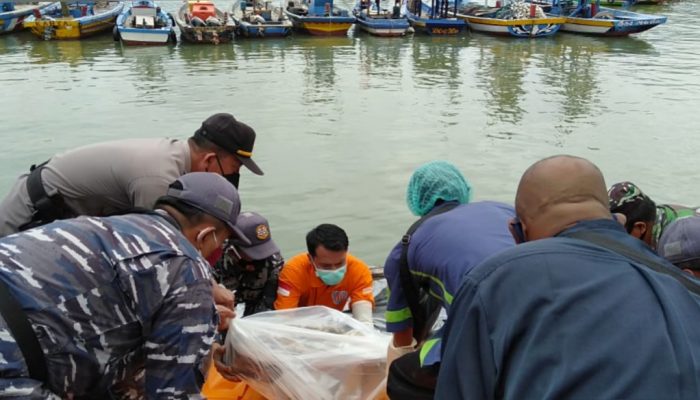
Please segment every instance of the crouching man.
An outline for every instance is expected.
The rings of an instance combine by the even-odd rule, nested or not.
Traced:
[[[342,311],[349,302],[354,318],[371,325],[374,302],[371,271],[365,263],[348,252],[349,241],[344,229],[332,224],[321,224],[307,234],[306,241],[308,253],[302,253],[290,259],[284,266],[280,274],[277,298],[274,305],[276,310],[308,306],[322,305]]]
[[[217,320],[214,306],[210,268],[204,259],[232,235],[244,238],[235,225],[240,209],[239,196],[234,186],[221,176],[207,173],[190,173],[178,178],[155,204],[155,211],[102,218],[88,217],[60,221],[0,239],[0,396],[28,399],[63,398],[129,398],[198,397],[202,380],[199,363],[207,354],[214,337]]]

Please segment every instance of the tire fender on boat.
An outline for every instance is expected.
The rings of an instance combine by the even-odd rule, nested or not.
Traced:
[[[120,41],[120,34],[117,26],[115,25],[113,28],[113,40],[116,41]]]

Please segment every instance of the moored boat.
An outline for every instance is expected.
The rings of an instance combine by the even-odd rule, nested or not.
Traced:
[[[402,8],[410,24],[417,32],[421,32],[433,35],[456,35],[462,32],[466,29],[467,25],[466,21],[454,17],[459,4],[457,0],[451,2],[448,0],[433,0],[428,4],[422,0],[405,0]]]
[[[285,13],[292,22],[294,30],[320,36],[344,36],[355,21],[355,17],[350,15],[348,10],[335,6],[332,0],[312,0],[310,4],[305,1],[299,2],[295,0],[290,1],[285,9]]]
[[[181,32],[180,40],[192,43],[202,43],[213,44],[228,43],[232,41],[235,35],[236,23],[227,13],[218,9],[212,1],[189,1],[181,6],[176,16],[175,20]]]
[[[388,37],[404,36],[411,28],[407,18],[401,14],[401,10],[400,3],[397,2],[392,11],[381,8],[379,1],[375,2],[368,0],[359,0],[353,10],[353,14],[356,18],[356,23],[359,28],[375,36]]]
[[[0,1],[0,34],[20,30],[24,28],[23,22],[29,15],[55,15],[61,10],[61,6],[59,2],[39,2],[32,4],[19,4],[12,1]]]
[[[27,17],[24,22],[25,28],[30,29],[33,34],[42,39],[49,40],[79,39],[110,31],[114,26],[117,17],[124,7],[124,2],[105,2],[79,1],[71,3],[61,2],[61,12],[59,16],[42,15],[38,18],[34,15]]]
[[[289,35],[292,29],[292,24],[281,5],[273,5],[271,1],[265,1],[253,0],[249,2],[244,0],[239,0],[232,6],[232,16],[236,23],[238,36],[255,38],[256,37],[283,37]]]
[[[124,9],[118,16],[114,30],[115,34],[115,40],[119,40],[126,45],[161,45],[169,43],[176,43],[177,39],[175,34],[173,22],[169,15],[162,10],[156,3],[150,0],[135,0],[128,5]]]
[[[550,36],[556,33],[565,21],[565,17],[546,15],[541,7],[533,3],[525,3],[521,1],[513,1],[502,7],[490,7],[475,3],[469,3],[460,8],[457,13],[457,17],[466,20],[471,30],[485,33],[509,36],[520,38],[534,38]]]
[[[567,5],[560,5],[556,2],[551,8],[546,9],[552,15],[565,16],[566,20],[561,30],[565,32],[603,36],[625,36],[642,32],[650,29],[666,22],[667,17],[663,16],[644,14],[623,10],[601,7],[599,1],[592,3],[588,0],[580,0],[577,4]]]

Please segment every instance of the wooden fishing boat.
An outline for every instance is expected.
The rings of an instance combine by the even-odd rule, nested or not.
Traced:
[[[218,8],[210,1],[190,1],[181,6],[176,16],[175,21],[179,28],[181,33],[180,37],[182,41],[193,43],[204,43],[211,44],[228,43],[232,41],[235,35],[236,23],[227,13],[222,11]]]
[[[362,30],[376,36],[387,37],[392,37],[403,36],[412,29],[406,17],[401,14],[401,10],[400,3],[397,2],[392,11],[380,8],[379,2],[372,2],[369,0],[361,0],[356,3],[353,13],[356,18],[356,24]]]
[[[558,32],[566,18],[560,16],[546,15],[541,7],[533,3],[525,3],[521,1],[514,1],[502,7],[490,7],[475,3],[469,3],[459,8],[456,17],[467,20],[470,30],[492,34],[510,36],[520,38],[534,38],[550,36]]]
[[[289,18],[285,13],[283,7],[279,5],[273,5],[271,1],[264,1],[253,0],[250,2],[243,0],[237,0],[232,7],[232,16],[236,23],[238,36],[253,38],[260,37],[284,37],[290,34],[292,29],[292,23]]]
[[[0,1],[0,34],[16,31],[20,30],[24,28],[23,22],[29,15],[56,15],[60,12],[61,8],[60,2],[39,2],[31,4],[21,4],[10,1]]]
[[[663,16],[644,14],[623,10],[601,7],[599,1],[592,3],[588,0],[581,0],[576,4],[565,6],[556,3],[552,6],[544,9],[551,15],[565,16],[566,20],[561,29],[564,32],[603,36],[625,36],[642,32],[650,29],[666,22],[668,17]]]
[[[466,30],[467,24],[465,20],[454,17],[458,6],[458,1],[440,0],[433,0],[428,4],[422,0],[404,0],[402,9],[408,20],[410,25],[418,32],[422,32],[432,35],[456,35]]]
[[[124,7],[124,2],[91,2],[80,1],[71,3],[61,2],[62,7],[61,14],[55,17],[42,14],[38,19],[33,15],[26,18],[24,22],[25,28],[30,29],[33,34],[42,39],[49,40],[79,39],[110,31],[114,26],[117,17]]]
[[[355,17],[350,15],[348,10],[335,6],[333,0],[312,0],[310,4],[303,0],[291,0],[285,9],[285,13],[292,22],[294,30],[314,35],[325,36],[344,36],[355,21]]]
[[[114,39],[119,40],[126,45],[163,45],[169,43],[176,43],[177,39],[174,29],[174,24],[169,15],[165,12],[154,2],[150,0],[135,0],[125,7],[123,11],[118,16],[114,30]]]

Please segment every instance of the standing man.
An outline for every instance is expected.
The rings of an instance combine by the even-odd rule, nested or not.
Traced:
[[[152,209],[156,199],[165,194],[169,184],[179,177],[189,172],[212,172],[222,175],[234,185],[238,186],[240,165],[244,165],[255,174],[262,175],[262,171],[251,158],[256,135],[253,129],[234,118],[231,114],[219,113],[207,118],[193,136],[186,141],[171,139],[130,139],[89,145],[56,155],[47,162],[32,168],[29,173],[21,175],[0,205],[0,237],[61,219],[82,215],[103,216],[120,212],[137,207]]]
[[[520,244],[489,259],[468,273],[452,304],[443,338],[442,361],[436,394],[437,399],[643,399],[700,399],[700,293],[697,282],[658,256],[645,244],[629,235],[611,216],[604,180],[600,170],[587,160],[570,156],[556,156],[534,163],[522,176],[516,195],[516,218],[511,225],[514,238]]]
[[[235,300],[236,304],[245,303],[244,316],[252,315],[259,312],[273,310],[278,284],[279,273],[284,261],[280,253],[280,249],[272,239],[270,227],[266,218],[256,212],[243,212],[238,217],[237,226],[250,243],[246,244],[243,240],[232,239],[224,251],[224,256],[215,264],[215,274],[217,281],[236,293]]]
[[[9,397],[28,399],[64,398],[198,398],[202,381],[201,364],[214,338],[217,319],[214,306],[210,268],[204,258],[221,245],[229,236],[244,237],[235,225],[241,207],[237,190],[220,175],[204,173],[190,173],[178,178],[155,204],[155,211],[109,217],[82,217],[54,223],[0,239],[0,398]]]
[[[450,310],[452,299],[460,285],[465,274],[488,257],[515,245],[508,229],[508,221],[515,216],[512,206],[493,202],[470,203],[471,188],[462,174],[454,165],[444,161],[434,161],[420,166],[413,174],[408,184],[407,201],[409,208],[414,215],[421,217],[393,249],[385,262],[384,270],[390,293],[386,315],[387,331],[394,334],[388,350],[387,363],[390,367],[387,385],[387,394],[394,399],[433,399],[440,359],[440,331],[430,338],[430,330],[440,309]]]
[[[354,319],[371,325],[374,302],[371,271],[365,263],[348,252],[349,240],[344,230],[334,224],[321,224],[307,234],[306,241],[308,253],[302,253],[290,259],[284,266],[280,274],[277,298],[274,305],[276,310],[319,305],[343,311],[349,301]]]

